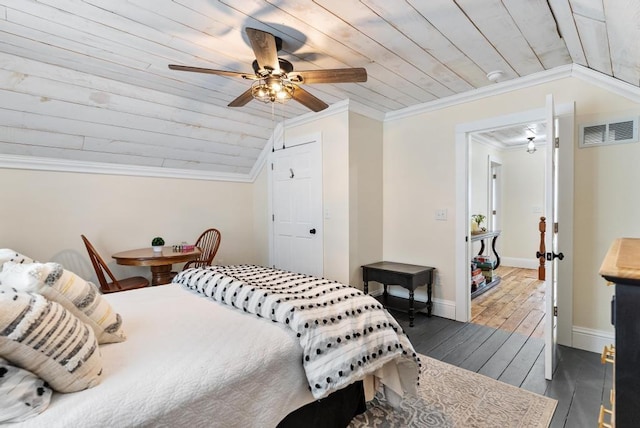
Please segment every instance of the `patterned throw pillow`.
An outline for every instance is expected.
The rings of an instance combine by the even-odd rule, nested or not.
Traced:
[[[48,406],[51,399],[52,391],[44,381],[28,371],[10,364],[7,360],[0,358],[0,424],[20,422],[28,419],[44,411]]]
[[[19,292],[14,288],[0,285],[0,356],[14,364],[33,373],[45,381],[55,390],[62,392],[74,392],[95,386],[101,381],[102,363],[97,342],[93,330],[59,304],[48,300],[40,294]]]
[[[15,251],[11,249],[3,248],[0,251],[0,271],[5,262],[25,263],[33,263],[34,260]]]
[[[86,324],[92,328],[100,344],[119,342],[125,341],[126,337],[122,328],[122,318],[102,296],[94,284],[65,269],[59,263],[41,263],[19,264],[11,262],[6,262],[0,274],[0,283],[13,287],[21,291],[41,294],[49,300],[59,303]]]

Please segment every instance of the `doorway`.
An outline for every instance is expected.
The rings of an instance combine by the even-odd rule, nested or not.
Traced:
[[[471,318],[471,312],[469,278],[469,249],[470,207],[471,203],[468,188],[471,171],[471,164],[469,136],[476,132],[506,127],[526,123],[545,122],[546,108],[540,108],[458,125],[456,129],[456,201],[457,211],[455,223],[456,237],[455,261],[456,279],[456,308],[455,317],[457,321],[468,322]],[[563,285],[558,290],[557,342],[561,345],[572,346],[572,313],[573,291],[572,275],[573,211],[573,153],[575,141],[574,136],[574,102],[556,106],[556,118],[559,123],[560,156],[560,192],[562,196],[558,205],[562,234],[561,244],[566,258],[558,270],[558,282]],[[534,255],[537,247],[531,248]]]
[[[468,184],[471,216],[481,216],[485,219],[482,229],[495,236],[478,241],[482,233],[472,231],[469,259],[472,265],[472,275],[470,300],[471,310],[470,322],[528,336],[534,334],[541,339],[544,328],[544,283],[536,278],[537,259],[534,251],[539,245],[538,223],[544,206],[546,127],[544,122],[527,122],[469,133],[470,179]],[[536,141],[536,150],[526,151],[529,137]],[[495,241],[496,253],[492,252],[492,245]],[[483,255],[479,254],[480,247],[484,248]]]

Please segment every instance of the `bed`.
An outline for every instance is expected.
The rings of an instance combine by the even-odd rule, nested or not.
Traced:
[[[32,427],[66,426],[109,427],[154,427],[163,426],[254,427],[299,426],[298,421],[323,413],[326,426],[346,426],[343,418],[333,422],[326,409],[337,403],[349,407],[347,421],[355,414],[364,410],[362,399],[363,392],[370,398],[381,382],[401,396],[404,391],[411,391],[417,379],[417,359],[406,339],[404,351],[388,357],[375,353],[380,362],[362,363],[362,369],[354,369],[354,376],[343,382],[331,381],[334,386],[313,391],[308,364],[301,364],[308,354],[308,344],[301,344],[306,337],[286,322],[278,322],[275,313],[283,309],[268,309],[270,301],[283,303],[282,290],[273,295],[259,294],[261,281],[276,284],[272,279],[264,280],[266,272],[283,273],[266,268],[242,266],[241,271],[250,273],[242,277],[236,267],[190,269],[178,275],[172,284],[111,294],[103,296],[122,317],[127,341],[100,345],[103,364],[102,380],[99,385],[79,392],[53,395],[49,409],[17,426]],[[319,286],[309,281],[319,281],[343,293],[352,293],[359,299],[373,299],[352,288],[330,281],[284,272],[306,290]],[[270,318],[251,312],[251,300],[262,295],[260,307],[274,315]],[[298,292],[288,286],[299,309]],[[225,297],[223,290],[235,293],[233,303],[229,294]],[[254,298],[237,290],[254,291]],[[255,269],[264,269],[261,276],[255,276]],[[220,297],[228,302],[215,300],[215,293]],[[399,337],[407,339],[401,331],[396,331]],[[322,306],[323,313],[334,311]]]

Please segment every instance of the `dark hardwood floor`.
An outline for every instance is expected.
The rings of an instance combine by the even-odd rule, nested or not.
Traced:
[[[562,346],[558,348],[559,362],[552,381],[544,380],[544,340],[539,337],[482,325],[458,322],[434,316],[429,318],[423,313],[416,314],[415,327],[409,327],[408,314],[391,311],[407,333],[417,352],[431,357],[558,400],[558,404],[550,427],[580,428],[597,426],[599,409],[602,402],[608,403],[609,392],[612,386],[612,364],[601,364],[599,354]]]

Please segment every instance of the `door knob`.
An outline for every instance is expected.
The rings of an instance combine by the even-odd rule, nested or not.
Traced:
[[[316,234],[316,229],[314,228],[308,231],[310,232],[308,233],[312,234]]]
[[[552,261],[554,258],[558,258],[559,260],[563,260],[564,256],[562,252],[558,253],[549,252],[546,254],[546,258],[548,261]]]

